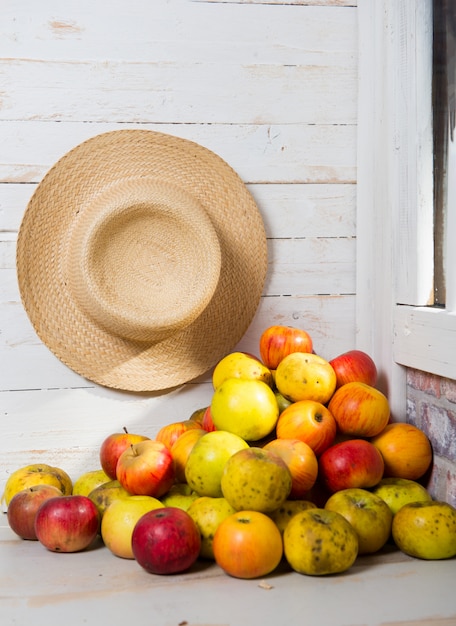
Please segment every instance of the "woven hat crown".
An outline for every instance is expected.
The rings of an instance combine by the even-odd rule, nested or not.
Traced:
[[[67,259],[70,288],[79,307],[106,330],[122,337],[136,341],[156,342],[189,325],[200,315],[211,299],[217,286],[220,272],[221,254],[217,235],[205,210],[197,201],[177,187],[152,179],[142,178],[123,181],[111,186],[87,206],[80,210],[70,233]]]

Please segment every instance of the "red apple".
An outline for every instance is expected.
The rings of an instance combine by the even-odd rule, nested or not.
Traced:
[[[384,468],[384,463],[382,455],[372,443],[362,439],[351,439],[334,445],[325,450],[319,459],[319,478],[326,487],[332,492],[350,488],[367,488],[372,487],[379,483],[383,476]]]
[[[123,451],[131,445],[138,442],[149,439],[149,438],[143,435],[129,433],[125,427],[123,433],[114,433],[110,435],[102,442],[99,453],[101,466],[104,471],[111,480],[116,480],[116,468],[118,460]]]
[[[8,522],[11,528],[17,535],[23,539],[32,540],[37,540],[34,524],[37,511],[43,502],[51,498],[62,496],[62,492],[55,486],[44,484],[38,484],[20,491],[13,496],[8,506],[7,513]]]
[[[79,495],[52,497],[43,503],[38,510],[35,520],[35,530],[37,538],[47,549],[56,552],[77,552],[85,549],[96,539],[100,526],[100,519],[97,507],[87,496]]]
[[[329,402],[328,408],[336,421],[339,433],[353,437],[373,437],[381,432],[389,422],[390,414],[389,402],[384,394],[374,387],[361,382],[350,382],[336,389]]]
[[[337,381],[337,388],[349,382],[362,382],[375,387],[377,380],[377,369],[374,361],[367,353],[360,350],[351,350],[335,357],[330,363],[336,373]]]
[[[198,558],[201,545],[201,537],[199,529],[191,516],[185,511],[176,507],[165,507],[145,513],[138,521],[133,530],[131,543],[134,557],[141,567],[152,574],[171,574],[185,571],[191,567]]]
[[[304,330],[288,326],[278,325],[273,325],[266,329],[262,334],[260,338],[259,345],[260,355],[263,362],[269,369],[275,370],[284,357],[293,352],[299,352],[312,353],[313,349],[313,343],[309,334]]]
[[[146,495],[158,498],[166,493],[171,487],[175,480],[175,472],[172,454],[165,444],[156,440],[146,440],[129,446],[120,456],[117,464],[116,473],[117,479],[124,489],[133,495]]]

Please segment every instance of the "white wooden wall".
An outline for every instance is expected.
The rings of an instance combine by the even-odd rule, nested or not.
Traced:
[[[357,0],[236,1],[148,0],[2,0],[0,7],[0,494],[10,471],[38,460],[61,466],[73,477],[98,466],[98,448],[104,436],[123,427],[152,436],[165,423],[188,418],[195,409],[209,404],[212,392],[209,375],[167,394],[129,394],[102,388],[71,372],[38,339],[22,307],[15,274],[15,244],[20,221],[28,201],[44,174],[65,152],[87,138],[111,129],[139,127],[153,129],[194,140],[219,154],[238,172],[253,194],[264,217],[269,247],[269,270],[261,304],[247,334],[235,348],[257,353],[261,330],[274,323],[304,327],[313,337],[316,351],[327,359],[355,346],[355,229],[357,92]]]

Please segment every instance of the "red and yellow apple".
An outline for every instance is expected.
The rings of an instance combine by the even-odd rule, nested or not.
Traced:
[[[283,459],[289,469],[292,479],[292,486],[288,499],[302,499],[306,494],[314,485],[318,475],[318,461],[314,452],[310,446],[299,439],[294,439],[276,438],[267,443],[263,446],[263,450],[268,450],[272,452]]]
[[[158,498],[167,492],[175,481],[174,462],[170,450],[161,442],[154,440],[146,440],[129,446],[119,457],[116,470],[117,480],[131,495],[146,495]]]
[[[311,336],[304,330],[288,326],[280,325],[272,325],[264,330],[260,337],[259,346],[260,355],[263,362],[269,369],[275,370],[284,357],[292,353],[297,352],[312,353],[313,349],[313,344]]]
[[[333,444],[337,431],[337,426],[334,418],[329,409],[319,402],[312,400],[302,400],[293,403],[287,408],[283,410],[278,419],[276,427],[277,438],[294,439],[299,439],[311,447],[317,457],[321,455],[323,451]]]
[[[207,431],[201,428],[192,429],[185,432],[175,441],[171,448],[171,454],[173,458],[175,471],[175,476],[176,482],[185,482],[186,479],[185,474],[185,469],[189,455],[194,446],[199,439],[207,433]]]
[[[329,401],[328,408],[336,420],[338,430],[341,434],[353,437],[373,437],[382,431],[388,423],[390,416],[390,408],[388,400],[384,394],[374,387],[361,382],[349,382],[338,388]]]
[[[133,444],[149,439],[148,437],[139,434],[129,433],[124,426],[124,432],[113,433],[106,437],[101,444],[99,452],[100,462],[102,468],[111,480],[116,480],[116,468],[119,457],[125,450]]]
[[[36,514],[35,521],[35,532],[38,540],[50,551],[67,553],[81,551],[90,546],[98,535],[100,524],[100,519],[97,507],[87,496],[77,495],[70,495],[51,498],[42,503]]]
[[[337,388],[349,382],[362,382],[375,387],[377,380],[377,370],[375,362],[366,352],[359,350],[351,350],[339,355],[329,361],[335,371],[337,379]]]
[[[368,441],[361,439],[354,439],[337,443],[325,450],[319,459],[319,480],[332,492],[338,491],[349,488],[368,488],[373,487],[379,483],[383,476],[384,464],[382,456],[375,446]]]
[[[167,424],[160,428],[155,437],[155,440],[159,441],[165,444],[170,451],[175,441],[184,433],[189,430],[194,430],[201,429],[201,425],[194,420],[190,419]]]
[[[380,451],[384,460],[384,477],[395,477],[416,480],[422,477],[429,468],[432,462],[433,453],[430,441],[426,434],[417,427],[411,424],[399,422],[389,424],[377,435],[371,439],[372,444]]]

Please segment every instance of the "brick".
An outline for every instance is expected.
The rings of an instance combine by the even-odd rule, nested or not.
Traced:
[[[441,392],[442,396],[446,398],[450,403],[456,403],[456,381],[442,377],[440,386],[441,388]]]
[[[409,397],[406,400],[406,421],[411,424],[415,426],[420,427],[420,422],[419,415],[417,412],[417,404],[415,398]]]
[[[449,410],[443,407],[424,402],[421,407],[422,421],[422,429],[428,436],[431,441],[434,453],[440,456],[445,457],[451,461],[456,462],[456,413]]]
[[[438,376],[417,370],[409,369],[407,371],[406,379],[407,385],[415,389],[422,391],[428,395],[431,395],[439,399],[441,394],[440,383],[441,379]]]

